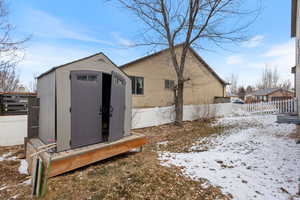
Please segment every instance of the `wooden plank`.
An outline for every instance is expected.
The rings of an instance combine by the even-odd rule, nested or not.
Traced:
[[[33,146],[29,141],[27,141],[26,146],[26,160],[28,164],[28,170],[32,176],[33,174],[34,162],[34,158],[30,157],[30,155],[36,152],[36,151]]]
[[[117,142],[112,145],[108,145],[101,148],[95,149],[93,149],[84,153],[77,154],[70,156],[58,159],[53,158],[51,162],[51,169],[50,169],[48,177],[52,177],[72,170],[85,166],[89,164],[103,160],[110,157],[130,151],[132,149],[140,147],[145,144],[146,144],[147,140],[145,136],[141,137],[135,137],[134,139],[130,140],[126,140],[121,142]]]
[[[44,179],[43,181],[42,190],[41,197],[45,196],[47,189],[48,176],[50,167],[51,167],[51,158],[49,158],[48,163],[46,166]]]

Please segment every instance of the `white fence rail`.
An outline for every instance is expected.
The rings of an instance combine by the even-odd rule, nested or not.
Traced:
[[[267,102],[247,104],[239,104],[227,103],[219,104],[197,105],[188,105],[184,106],[183,115],[183,120],[186,121],[194,120],[202,118],[213,117],[240,116],[254,114],[268,114],[291,113],[297,112],[297,100],[295,99],[288,100]],[[175,115],[174,106],[168,107],[163,107],[140,109],[132,109],[132,128],[134,129],[160,125],[169,123],[174,122]],[[27,134],[27,116],[4,116],[0,118],[0,146],[23,144],[23,139]]]
[[[270,114],[289,113],[296,113],[297,111],[297,99],[290,99],[288,100],[273,101],[267,102],[263,102],[246,104],[242,105],[243,110],[252,114]]]
[[[132,128],[134,129],[160,125],[169,123],[174,122],[175,118],[175,110],[173,105],[168,107],[158,107],[154,108],[136,109],[132,109]],[[197,119],[211,117],[220,117],[232,115],[236,111],[245,112],[240,109],[240,105],[228,103],[221,103],[223,104],[218,104],[196,105],[188,105],[184,106],[183,111],[183,120],[186,121],[196,120]]]

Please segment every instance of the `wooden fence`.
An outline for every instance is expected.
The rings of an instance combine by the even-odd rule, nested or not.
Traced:
[[[0,116],[3,115],[26,115],[28,111],[28,99],[36,97],[36,94],[34,93],[24,93],[12,92],[9,92],[5,93],[0,93]]]
[[[272,114],[291,113],[296,113],[297,111],[297,99],[289,99],[287,100],[282,100],[265,102],[251,103],[242,105],[242,108],[246,111],[253,114]]]

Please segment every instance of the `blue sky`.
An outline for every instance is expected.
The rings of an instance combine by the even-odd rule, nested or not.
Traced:
[[[24,45],[25,49],[25,56],[23,61],[19,64],[18,71],[22,82],[26,85],[33,80],[33,77],[55,66],[99,52],[103,52],[108,56],[117,64],[123,64],[142,56],[146,55],[150,50],[146,48],[124,48],[122,45],[132,44],[142,26],[135,18],[126,11],[119,7],[103,0],[90,0],[85,2],[78,0],[69,1],[47,0],[40,1],[32,0],[9,0],[10,17],[10,21],[16,27],[15,35],[18,39],[28,35],[32,35],[32,39]],[[231,47],[229,52],[215,47],[208,47],[211,51],[197,51],[215,71],[224,79],[228,77],[233,73],[239,76],[239,85],[255,84],[265,66],[272,67],[276,67],[280,73],[282,80],[289,79],[293,80],[289,69],[294,65],[294,40],[290,38],[290,1],[286,0],[282,1],[278,0],[263,0],[263,9],[261,14],[254,24],[252,25],[249,33],[251,37],[249,41]]]

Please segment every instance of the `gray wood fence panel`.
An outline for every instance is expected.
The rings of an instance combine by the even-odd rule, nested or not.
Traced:
[[[40,106],[39,98],[35,98],[31,97],[28,100],[28,131],[27,136],[29,139],[32,138],[36,138],[38,137],[39,123],[39,104]]]

